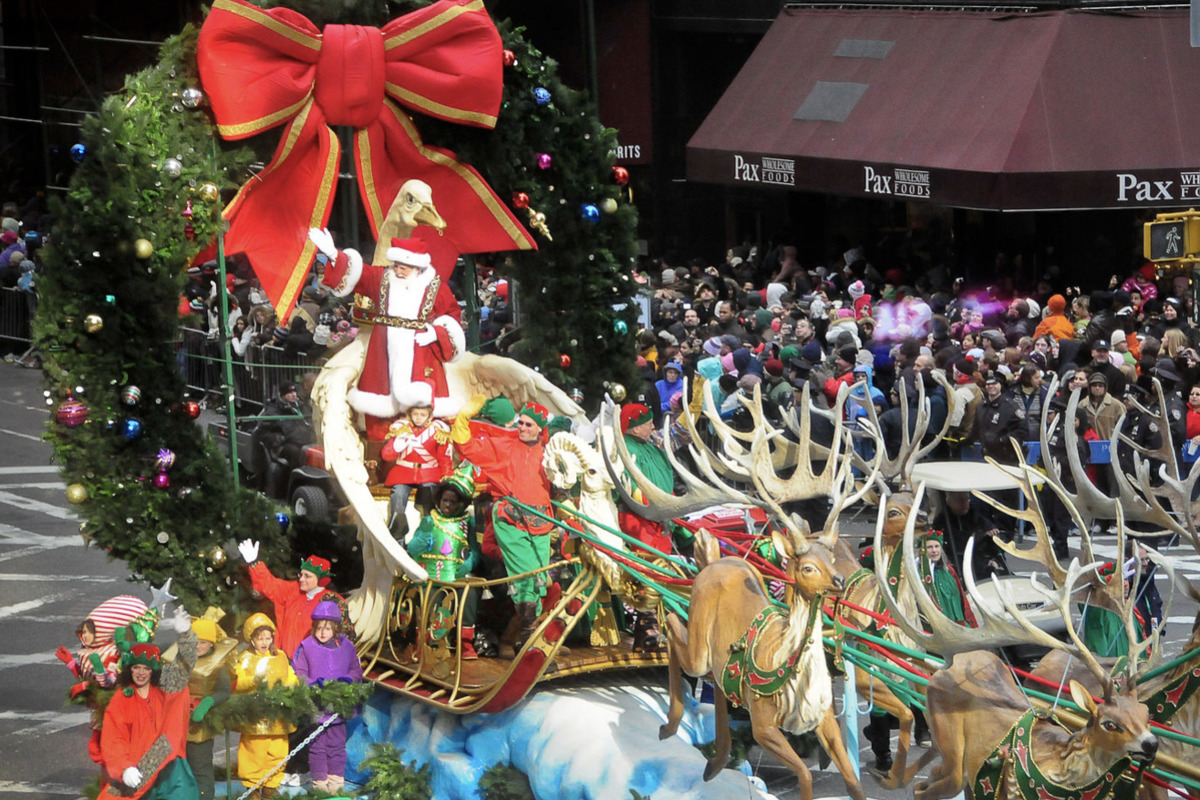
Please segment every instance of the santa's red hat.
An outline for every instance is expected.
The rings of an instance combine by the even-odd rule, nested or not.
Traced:
[[[432,266],[432,262],[428,247],[424,241],[418,238],[392,238],[391,246],[386,253],[386,257],[390,262],[420,269],[427,269]]]

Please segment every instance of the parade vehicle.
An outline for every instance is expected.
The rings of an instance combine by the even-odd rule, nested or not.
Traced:
[[[235,429],[238,472],[244,484],[290,506],[295,516],[309,518],[316,522],[328,522],[334,520],[336,510],[346,503],[336,482],[325,468],[323,449],[318,443],[303,447],[303,464],[292,469],[264,440],[263,429],[252,419],[239,420]],[[208,423],[208,434],[216,446],[232,459],[234,449],[230,441],[228,420],[219,420]]]

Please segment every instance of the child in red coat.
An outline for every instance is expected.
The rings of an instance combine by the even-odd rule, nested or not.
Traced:
[[[382,460],[392,464],[385,479],[385,485],[391,487],[389,527],[397,539],[406,531],[405,512],[411,491],[417,488],[417,503],[423,515],[430,511],[432,492],[440,480],[452,471],[450,431],[445,421],[433,419],[432,407],[425,405],[409,408],[407,420],[399,420],[392,424],[382,452]]]

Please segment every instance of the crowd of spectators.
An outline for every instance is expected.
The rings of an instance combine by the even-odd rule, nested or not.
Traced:
[[[944,289],[931,285],[928,275],[876,269],[859,250],[850,250],[829,267],[802,268],[794,247],[781,246],[761,260],[748,248],[731,249],[722,265],[647,263],[643,272],[653,292],[651,324],[639,333],[637,362],[642,381],[628,393],[654,410],[657,423],[682,412],[685,378],[706,377],[714,406],[736,427],[753,425],[738,397],[760,389],[768,418],[799,402],[806,387],[814,404],[831,407],[842,384],[853,387],[845,413],[851,420],[875,410],[889,455],[899,450],[905,427],[914,430],[920,392],[929,400],[928,437],[934,437],[949,419],[948,433],[932,455],[937,458],[976,458],[979,453],[1011,464],[1023,457],[1010,441],[1038,442],[1042,426],[1066,411],[1071,391],[1081,392],[1074,427],[1081,441],[1108,440],[1121,414],[1125,414],[1124,433],[1150,449],[1161,445],[1164,419],[1177,458],[1200,446],[1200,330],[1190,322],[1193,313],[1187,277],[1161,276],[1153,263],[1141,264],[1092,292],[1042,281],[1030,291],[1005,290],[1002,285],[972,287],[961,279],[943,279]],[[1114,492],[1109,464],[1093,464],[1088,473],[1101,489]],[[1124,446],[1111,456],[1127,473],[1133,473],[1133,450]],[[1065,514],[1052,519],[1056,544],[1065,551]],[[1048,443],[1061,464],[1066,460],[1062,435]],[[1164,408],[1160,410],[1154,379],[1162,386]],[[1061,387],[1055,396],[1047,393],[1055,376]]]

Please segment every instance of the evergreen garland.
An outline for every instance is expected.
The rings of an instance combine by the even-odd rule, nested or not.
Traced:
[[[258,685],[253,692],[233,695],[210,710],[201,723],[208,732],[215,733],[226,730],[237,730],[263,720],[280,720],[299,727],[309,723],[324,713],[336,713],[344,719],[350,719],[355,713],[356,708],[372,696],[375,686],[370,683],[351,683],[333,680],[322,685],[268,686]]]
[[[347,720],[356,714],[356,709],[370,698],[374,691],[374,684],[361,682],[330,681],[321,685],[269,686],[260,683],[253,692],[233,695],[211,708],[201,721],[203,728],[210,734],[239,729],[244,726],[264,720],[280,720],[299,727],[307,724],[325,713],[334,713]],[[101,721],[108,704],[117,690],[101,688],[92,682],[85,690],[68,699],[68,704],[96,709]]]
[[[370,777],[363,790],[377,800],[427,800],[433,796],[431,782],[431,769],[427,763],[418,767],[416,761],[406,764],[403,760],[403,750],[398,750],[389,743],[372,745],[369,757],[360,763],[359,770],[370,773]]]
[[[200,86],[195,66],[196,28],[190,25],[162,46],[159,63],[134,75],[83,125],[81,143],[87,148],[65,197],[54,203],[55,227],[43,254],[47,274],[39,278],[40,308],[33,335],[44,356],[47,404],[55,408],[73,396],[88,407],[89,419],[75,428],[50,421],[46,437],[86,520],[80,534],[128,564],[134,580],[161,584],[170,576],[182,603],[195,613],[212,603],[235,611],[244,605],[231,543],[245,537],[262,540],[262,558],[278,573],[295,566],[297,555],[269,500],[233,485],[228,464],[184,410],[185,385],[173,346],[180,323],[177,304],[190,261],[220,232],[222,202],[204,191],[213,183],[226,199],[250,176],[249,165],[270,160],[278,129],[241,144],[221,141],[206,108],[185,108],[183,91]],[[601,401],[606,381],[630,383],[633,379],[634,308],[615,313],[610,305],[630,296],[636,213],[611,176],[616,133],[599,125],[589,100],[562,84],[555,65],[524,40],[521,29],[502,22],[498,26],[517,63],[505,69],[504,104],[496,131],[486,132],[415,116],[426,142],[452,150],[479,170],[504,201],[526,192],[532,208],[545,214],[554,242],[535,232],[541,251],[517,254],[500,270],[519,283],[523,321],[517,353],[562,388],[580,388],[592,409]],[[319,24],[334,22],[382,25],[389,4],[379,0],[333,4],[308,0],[287,2]],[[175,454],[168,491],[153,487],[159,449]],[[606,199],[616,201],[616,211],[593,224],[580,215],[584,203],[604,207]],[[122,392],[132,385],[142,394],[135,407],[122,403]],[[533,89],[547,88],[552,102],[539,107]],[[549,171],[536,166],[540,152],[553,156]],[[103,327],[88,333],[89,315],[99,316]],[[167,159],[179,160],[180,175],[168,174]],[[151,243],[153,254],[138,251],[139,239]],[[128,419],[136,420],[141,429],[126,435]],[[181,216],[190,200],[192,217]]]

